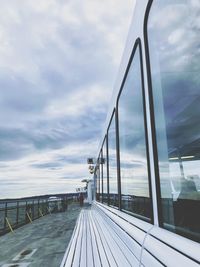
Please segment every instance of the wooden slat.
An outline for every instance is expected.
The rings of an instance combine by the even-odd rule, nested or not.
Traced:
[[[84,217],[85,215],[83,211],[82,214],[82,218],[80,226],[80,230],[78,236],[75,249],[74,254],[73,261],[71,266],[74,267],[80,266],[81,249],[83,234],[83,229]]]
[[[92,221],[91,223],[90,216],[88,216],[89,227],[91,236],[91,243],[93,254],[94,262],[94,266],[97,267],[101,267],[102,265],[100,257],[99,249],[97,245],[96,238],[96,236],[93,230]],[[89,249],[88,252],[89,254]]]
[[[116,261],[114,256],[110,247],[111,243],[109,246],[109,241],[107,240],[106,239],[103,232],[101,230],[98,224],[94,218],[92,211],[90,214],[91,218],[91,220],[95,226],[96,229],[98,233],[101,238],[101,242],[103,247],[104,247],[104,251],[106,252],[107,258],[110,265],[110,266],[114,267],[118,267],[117,261]],[[101,258],[101,255],[100,256]]]
[[[81,212],[80,214],[76,224],[75,228],[73,232],[73,234],[67,249],[63,260],[60,267],[71,267],[73,260],[75,250],[77,241],[79,235],[81,224],[83,214]]]
[[[117,225],[105,214],[100,212],[97,210],[91,210],[82,210],[78,220],[69,245],[67,250],[65,254],[65,265],[62,261],[61,267],[125,267],[138,266],[139,260],[135,257],[134,252],[135,241]]]
[[[106,215],[115,222],[116,222],[116,224],[120,226],[122,229],[126,229],[126,233],[128,233],[136,242],[142,246],[144,238],[145,238],[146,232],[145,232],[137,227],[132,227],[134,226],[127,221],[125,221],[125,220],[114,213],[111,212],[105,208],[100,208],[98,207],[94,209],[104,214],[106,214],[102,216],[104,217]],[[152,226],[151,227],[152,229]]]
[[[126,256],[123,250],[125,246],[124,245],[120,238],[118,238],[112,228],[109,228],[108,224],[103,221],[101,216],[98,216],[98,214],[94,214],[93,218],[99,230],[101,230],[101,234],[104,238],[106,243],[107,243],[115,261],[116,262],[117,262],[116,266],[132,266],[131,263]],[[124,249],[127,250],[127,248]],[[111,266],[113,266],[112,263]]]
[[[162,264],[158,261],[157,261],[155,257],[154,257],[145,250],[143,250],[143,255],[141,264],[143,265],[141,266],[150,266],[161,267],[166,266]],[[176,266],[175,264],[174,266]],[[187,266],[189,267],[189,265]]]
[[[104,215],[103,219],[99,212],[96,212],[96,214],[94,214],[94,216],[98,222],[105,230],[103,230],[106,234],[106,232],[111,234],[110,240],[112,240],[116,243],[118,247],[122,252],[129,263],[129,264],[133,266],[137,266],[139,262],[139,258],[136,257],[134,253],[136,249],[141,249],[141,247],[125,232],[118,226],[114,223],[105,215]]]
[[[95,237],[95,241],[96,241],[100,257],[101,263],[103,267],[108,267],[110,266],[107,256],[105,249],[102,243],[101,236],[100,236],[95,224],[94,225],[94,221],[92,219],[91,213],[89,213],[90,217],[91,225],[92,226],[91,229],[94,233]]]
[[[82,233],[81,249],[80,260],[80,265],[81,267],[85,267],[89,266],[87,264],[87,214],[85,210],[84,212],[84,219],[82,223],[83,224]]]
[[[86,228],[87,236],[87,245],[86,243],[87,251],[87,262],[88,266],[93,267],[95,267],[95,261],[92,244],[92,239],[90,226],[89,217],[88,215],[86,218],[86,222],[87,230]]]

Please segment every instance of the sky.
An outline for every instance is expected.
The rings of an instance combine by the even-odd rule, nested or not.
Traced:
[[[1,2],[0,17],[0,199],[46,194],[74,192],[77,187],[82,186],[81,179],[90,178],[86,161],[88,157],[95,157],[113,88],[125,44],[134,6],[134,0],[83,0],[10,0]]]

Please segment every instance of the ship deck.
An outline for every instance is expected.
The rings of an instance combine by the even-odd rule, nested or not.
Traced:
[[[65,252],[67,246],[71,238],[72,233],[78,216],[80,212],[80,207],[77,205],[71,205],[66,212],[56,213],[51,214],[40,218],[14,231],[14,233],[9,233],[5,235],[0,237],[0,266],[3,267],[15,266],[16,267],[25,267],[27,266],[32,267],[47,266],[51,267],[59,266],[61,262]]]

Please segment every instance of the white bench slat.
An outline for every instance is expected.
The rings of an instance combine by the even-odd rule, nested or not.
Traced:
[[[86,219],[87,221],[86,225],[87,227],[86,231],[87,235],[87,245],[86,243],[87,251],[87,262],[88,266],[93,267],[95,267],[94,254],[93,252],[92,239],[90,225],[89,218],[87,215]]]
[[[119,225],[121,229],[126,229],[126,233],[131,237],[135,243],[136,244],[132,247],[135,255],[137,259],[140,259],[141,251],[141,249],[146,233],[136,227],[134,227],[129,223],[125,221],[121,218],[105,209],[101,207],[101,210],[98,206],[98,208],[94,208],[99,212],[104,213],[104,216],[108,215],[106,216],[117,223],[113,225]],[[120,229],[118,229],[119,232],[120,234]]]
[[[135,255],[135,247],[140,246],[135,241],[114,222],[113,222],[112,218],[102,211],[98,209],[85,209],[87,210],[82,210],[77,221],[72,237],[62,262],[61,267],[129,267],[133,266],[134,267],[139,265],[139,259]]]
[[[98,223],[94,218],[94,216],[93,212],[90,213],[91,219],[96,228],[98,233],[101,238],[101,242],[103,247],[104,247],[104,251],[106,251],[107,258],[110,265],[110,266],[114,267],[118,267],[117,261],[115,259],[108,243],[108,242],[105,237],[101,230],[101,229]]]
[[[139,262],[140,259],[136,257],[137,253],[135,256],[135,251],[139,251],[141,248],[131,237],[118,226],[109,218],[106,216],[102,217],[100,212],[96,212],[98,213],[94,216],[97,217],[99,222],[101,221],[101,224],[106,228],[108,232],[111,232],[112,230],[112,237],[118,245],[126,258],[128,259],[129,263],[133,266],[137,266]]]
[[[83,224],[82,233],[83,233],[82,237],[81,248],[80,265],[81,267],[85,267],[89,266],[87,264],[87,215],[84,211],[84,217]]]
[[[73,260],[75,250],[76,246],[76,243],[79,235],[81,224],[83,213],[81,212],[78,218],[75,228],[73,232],[72,237],[69,244],[64,257],[60,267],[71,267]]]
[[[114,256],[115,260],[116,261],[118,266],[133,266],[126,255],[127,247],[126,247],[124,245],[124,244],[122,241],[116,234],[113,230],[107,223],[108,222],[103,221],[102,217],[98,214],[96,214],[95,213],[94,218],[96,222],[99,226],[97,226],[101,229],[102,235],[104,235],[106,238],[107,242],[109,241],[111,251]],[[132,256],[132,255],[131,251],[128,256]],[[124,246],[126,251],[124,251]]]
[[[154,258],[156,257],[154,257],[145,250],[143,252],[144,257],[142,257],[142,263],[141,261],[142,266],[153,266],[158,267],[162,267],[165,265],[163,265],[158,261]],[[187,266],[189,267],[189,265]]]
[[[81,250],[82,241],[83,233],[84,215],[85,216],[84,212],[82,210],[82,216],[81,221],[79,234],[77,240],[75,249],[74,254],[73,262],[71,266],[74,267],[80,266],[80,262]]]
[[[90,219],[88,219],[89,224],[90,228],[91,239],[92,251],[93,251],[94,263],[95,267],[100,267],[102,266],[99,252],[98,245],[97,247],[96,237],[92,227],[92,223]],[[89,254],[89,251],[88,252]]]
[[[110,265],[108,261],[107,255],[105,251],[105,249],[102,243],[101,236],[100,236],[96,226],[94,223],[94,221],[92,219],[91,213],[89,213],[87,214],[91,217],[90,218],[92,229],[93,232],[94,230],[95,240],[96,241],[99,252],[101,263],[103,267],[110,267]]]

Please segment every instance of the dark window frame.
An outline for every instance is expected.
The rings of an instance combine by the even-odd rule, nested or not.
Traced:
[[[101,167],[99,167],[101,170],[100,174],[101,184],[101,201],[99,202],[103,203],[103,168],[102,159],[103,151],[102,153],[102,149],[101,147],[100,154],[100,162],[99,166]]]
[[[151,177],[150,164],[149,148],[148,133],[147,127],[146,102],[145,90],[144,81],[144,70],[143,61],[142,48],[141,39],[137,38],[134,45],[125,73],[117,98],[116,104],[117,124],[117,131],[116,129],[117,135],[117,146],[119,165],[119,172],[120,172],[120,155],[119,130],[118,109],[119,104],[119,100],[125,84],[132,62],[134,59],[135,53],[138,48],[139,50],[140,65],[141,81],[142,92],[143,108],[144,127],[145,135],[146,154],[147,160],[147,172],[148,176],[149,194],[151,205],[151,209],[150,214],[151,214],[150,218],[148,218],[138,215],[139,214],[129,212],[125,210],[122,211],[129,214],[130,214],[141,219],[149,222],[152,224],[154,224],[153,210],[152,191]],[[120,205],[121,203],[121,174],[119,173],[120,181],[120,201],[119,199]]]
[[[105,137],[106,145],[106,157],[107,171],[107,195],[108,199],[107,203],[108,207],[110,203],[109,190],[109,164],[108,149],[108,137],[107,133]]]
[[[99,163],[100,153],[97,159],[96,169],[98,173],[98,176],[96,173],[96,196],[98,193],[98,199],[99,197],[98,201],[96,198],[96,201],[100,202],[100,168]]]
[[[163,214],[161,200],[161,196],[160,179],[158,161],[157,140],[156,134],[155,119],[155,112],[153,102],[153,96],[152,85],[151,72],[150,57],[149,53],[148,34],[148,20],[153,0],[150,0],[148,3],[145,14],[144,22],[143,27],[144,40],[144,44],[146,59],[146,69],[147,73],[148,91],[149,98],[150,116],[151,126],[152,136],[152,140],[154,163],[155,180],[156,188],[156,199],[157,205],[158,223],[160,227],[163,227],[163,221],[162,223]]]
[[[157,142],[156,132],[155,119],[155,113],[153,101],[152,81],[151,76],[151,72],[150,57],[149,53],[148,34],[148,20],[153,1],[154,0],[150,0],[148,3],[145,14],[143,28],[144,40],[144,44],[146,59],[146,70],[147,74],[148,90],[149,99],[150,115],[151,126],[152,136],[152,140],[154,163],[155,180],[156,188],[156,197],[157,207],[158,221],[158,225],[163,228],[163,220],[162,222],[163,214],[161,200],[160,176],[159,171],[158,159]]]
[[[107,202],[103,202],[105,201],[102,202],[105,204],[108,204],[109,200],[108,201],[109,197],[109,188],[108,181],[109,183],[108,171],[109,173],[108,168],[108,150],[107,133],[104,138],[103,143],[101,147],[102,155],[102,159],[106,159],[104,163],[102,163],[102,167],[103,171],[102,170],[103,178],[103,182],[104,180],[104,168],[103,166],[106,162],[107,171],[106,169],[107,187]],[[106,151],[106,155],[103,154],[104,150]],[[103,200],[103,197],[102,199]]]
[[[107,129],[106,133],[107,139],[107,159],[108,165],[107,163],[108,177],[108,182],[110,177],[109,174],[109,131],[112,121],[114,121],[115,125],[115,130],[116,148],[116,159],[117,177],[117,183],[118,201],[118,206],[113,206],[111,205],[113,208],[121,210],[120,209],[120,200],[121,196],[120,183],[119,171],[119,167],[118,152],[119,154],[118,147],[117,125],[118,118],[117,117],[116,108],[114,107]],[[108,192],[108,197],[109,199],[108,204],[110,207],[110,189]],[[115,120],[113,120],[113,118],[115,115]],[[108,188],[110,188],[109,183],[108,184]]]

